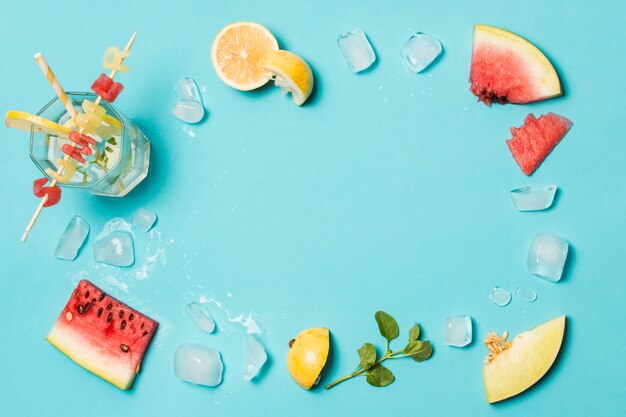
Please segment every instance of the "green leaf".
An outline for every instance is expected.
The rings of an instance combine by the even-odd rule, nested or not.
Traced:
[[[113,137],[111,137],[107,142],[113,145],[117,145],[116,139]]]
[[[414,341],[419,339],[420,329],[418,324],[417,323],[409,329],[409,341]]]
[[[361,348],[357,350],[360,360],[359,366],[363,369],[366,370],[370,369],[376,361],[376,351],[373,345],[369,343],[365,343]]]
[[[383,387],[388,385],[392,383],[395,379],[391,371],[387,368],[380,364],[379,364],[369,369],[366,373],[366,379],[369,384],[373,386],[379,387]]]
[[[411,358],[417,362],[423,361],[427,359],[431,356],[433,350],[429,340],[424,342],[418,341],[413,341],[408,344],[405,348],[404,353],[411,357]]]
[[[379,311],[375,314],[375,318],[379,328],[381,335],[389,341],[390,341],[398,337],[399,333],[399,330],[397,322],[390,315],[383,311]]]
[[[113,150],[112,148],[107,146],[106,148],[105,146],[105,150],[110,153],[114,151]]]

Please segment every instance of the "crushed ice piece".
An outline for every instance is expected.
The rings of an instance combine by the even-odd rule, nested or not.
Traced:
[[[192,320],[197,327],[207,333],[212,333],[215,328],[215,322],[210,312],[206,306],[202,304],[196,302],[192,302],[186,305],[186,312]]]
[[[527,186],[515,189],[509,192],[514,206],[519,211],[538,211],[550,208],[553,203],[557,189],[557,185],[548,185],[544,186]]]
[[[77,256],[80,249],[83,245],[89,233],[90,229],[89,224],[81,217],[77,215],[73,215],[61,237],[55,251],[55,257],[60,259],[69,260],[74,260]]]
[[[500,307],[503,307],[509,304],[511,300],[511,295],[509,291],[504,288],[500,287],[494,287],[490,293],[490,297],[494,304]]]
[[[527,262],[527,267],[529,272],[548,281],[557,282],[561,279],[569,248],[568,242],[554,235],[544,233],[540,233],[535,236],[532,241],[529,250]]]
[[[419,73],[431,65],[442,52],[442,45],[438,40],[422,32],[417,32],[410,37],[401,48],[401,54],[408,69],[415,74]]]
[[[457,347],[463,347],[471,343],[472,339],[472,318],[468,315],[461,315],[447,318],[445,322],[445,332],[444,341],[446,345]]]
[[[176,84],[175,91],[177,98],[177,100],[172,109],[173,115],[183,122],[192,124],[200,122],[204,116],[204,110],[202,98],[197,85],[193,79],[187,77],[182,79]]]
[[[255,377],[260,371],[267,359],[267,355],[264,348],[254,335],[249,334],[247,337],[246,358],[246,363],[244,371],[244,379],[249,381]]]
[[[248,314],[240,313],[238,316],[232,317],[229,311],[224,307],[223,303],[217,300],[201,295],[199,299],[199,303],[212,303],[226,314],[228,321],[232,323],[237,323],[246,329],[246,334],[260,334],[261,330],[258,324],[254,319],[252,313]]]
[[[536,292],[531,289],[526,288],[522,287],[518,287],[516,291],[517,296],[521,299],[528,302],[533,302],[537,299],[537,295]]]
[[[189,135],[187,136],[194,138],[196,137],[196,133],[193,129],[186,125],[183,125],[182,128],[183,131]]]
[[[174,374],[180,379],[195,384],[213,387],[219,385],[222,379],[223,365],[219,351],[214,348],[201,344],[181,344],[174,353]]]
[[[151,229],[155,223],[157,219],[157,215],[155,213],[148,210],[144,208],[139,208],[135,213],[132,219],[132,224],[135,228],[141,232],[147,233]]]
[[[134,262],[134,247],[132,234],[126,231],[121,230],[117,230],[97,238],[93,245],[94,257],[96,262],[109,264],[115,266],[131,266]]]
[[[370,67],[376,61],[376,56],[372,47],[366,35],[360,30],[353,30],[353,31],[340,34],[337,39],[338,45],[347,63],[349,69],[354,73],[360,72]]]

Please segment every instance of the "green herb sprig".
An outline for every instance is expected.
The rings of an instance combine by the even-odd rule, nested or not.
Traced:
[[[325,386],[325,389],[329,389],[349,379],[359,376],[365,376],[368,383],[373,386],[380,387],[386,386],[392,383],[396,379],[391,371],[381,364],[388,359],[395,359],[405,357],[410,357],[417,362],[421,362],[429,358],[432,353],[432,347],[429,340],[423,341],[419,341],[420,329],[417,323],[410,328],[408,338],[408,343],[403,350],[392,351],[390,348],[390,342],[399,336],[399,328],[396,320],[384,311],[378,311],[375,315],[375,317],[380,333],[386,340],[386,346],[385,353],[382,357],[378,358],[376,349],[372,344],[366,343],[360,348],[357,351],[360,361],[355,371]]]

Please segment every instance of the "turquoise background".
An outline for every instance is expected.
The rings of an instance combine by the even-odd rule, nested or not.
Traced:
[[[626,9],[621,1],[388,1],[384,2],[204,1],[32,1],[4,2],[0,14],[0,112],[16,109],[34,113],[54,95],[31,56],[41,50],[67,90],[87,90],[99,73],[102,54],[107,45],[123,46],[134,30],[140,31],[128,64],[132,72],[118,78],[127,87],[115,105],[139,124],[153,143],[151,176],[126,198],[116,200],[65,191],[62,203],[44,212],[26,244],[18,241],[37,203],[29,188],[39,173],[28,157],[27,133],[4,129],[0,183],[5,195],[0,201],[0,314],[0,410],[11,415],[60,416],[64,409],[78,415],[237,416],[455,415],[488,416],[617,416],[626,414],[625,256],[626,206],[624,119]],[[43,340],[79,278],[84,276],[160,321],[161,331],[131,392],[123,392],[77,366]],[[390,388],[371,388],[360,378],[329,390],[304,391],[291,381],[284,363],[288,340],[307,327],[324,326],[331,328],[333,355],[323,383],[352,371],[358,360],[355,351],[366,340],[383,347],[372,315],[381,308],[398,318],[403,336],[393,346],[400,347],[410,325],[417,320],[436,348],[431,360],[418,364],[406,359],[389,364],[397,379]],[[545,51],[559,72],[566,92],[565,97],[527,106],[483,106],[467,89],[474,23],[496,24],[526,37]],[[213,38],[223,25],[241,20],[257,21],[269,27],[282,46],[306,57],[315,72],[316,90],[309,103],[300,109],[271,86],[243,94],[224,85],[213,72],[209,52]],[[522,395],[492,407],[485,402],[480,369],[486,352],[479,340],[490,330],[519,332],[563,313],[568,316],[567,335],[560,359],[540,384]],[[575,126],[531,178],[524,177],[508,151],[509,126],[520,126],[527,112],[566,115]],[[223,312],[211,306],[221,330],[209,336],[196,329],[183,312],[186,303],[202,295],[221,301],[232,315],[254,312],[272,361],[259,380],[250,384],[243,379],[244,329],[226,321]],[[121,269],[94,265],[91,243],[108,219],[118,216],[129,218],[141,206],[159,213],[156,232],[136,235],[136,267]],[[172,370],[173,351],[183,342],[202,342],[219,348],[225,360],[224,382],[216,389],[196,387],[175,379]],[[525,261],[531,237],[544,230],[566,238],[572,247],[565,278],[555,285],[535,278],[526,271]],[[201,87],[209,117],[188,136],[170,112],[174,83],[183,76],[194,77]],[[399,58],[400,45],[417,29],[441,39],[445,51],[441,60],[423,75],[410,75]],[[379,59],[374,68],[360,75],[349,73],[335,41],[338,33],[357,28],[367,32]],[[514,210],[507,192],[522,185],[557,183],[561,190],[553,210],[524,214]],[[76,262],[57,261],[52,253],[72,213],[83,215],[93,230]],[[470,314],[474,319],[474,343],[462,350],[443,345],[443,324],[447,315]],[[499,309],[487,297],[493,286],[533,288],[539,295],[535,304],[514,297],[510,305]],[[136,270],[147,264],[149,277],[137,280]],[[159,248],[165,253],[165,261],[149,262]],[[116,280],[127,286],[127,292],[109,284]]]

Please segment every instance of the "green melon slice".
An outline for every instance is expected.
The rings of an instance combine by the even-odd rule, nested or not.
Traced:
[[[499,352],[492,352],[487,358],[483,367],[483,376],[486,398],[489,403],[497,402],[519,394],[533,385],[546,374],[554,362],[561,348],[565,329],[565,316],[561,316],[541,324],[530,330],[521,333],[510,342],[505,342],[506,336],[500,338],[491,333],[485,341],[496,340]]]
[[[87,280],[81,280],[48,335],[46,340],[59,349],[78,364],[123,390],[130,389],[137,374],[151,340],[158,327],[158,323],[107,294]]]
[[[474,32],[472,59],[470,74],[470,90],[489,107],[492,102],[501,103],[514,103],[521,104],[544,100],[562,95],[562,90],[559,78],[553,66],[546,56],[535,46],[525,39],[511,32],[496,27],[484,25],[475,25]]]

